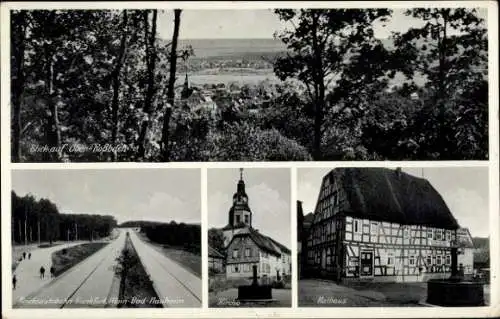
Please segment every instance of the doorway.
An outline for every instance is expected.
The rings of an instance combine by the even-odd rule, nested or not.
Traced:
[[[373,276],[373,269],[374,265],[373,260],[374,262],[373,255],[373,251],[361,251],[360,262],[360,277],[369,277]]]

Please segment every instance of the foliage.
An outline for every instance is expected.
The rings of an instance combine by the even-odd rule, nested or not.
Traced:
[[[376,81],[383,73],[383,69],[386,63],[386,52],[380,41],[375,39],[372,23],[377,20],[384,21],[390,14],[390,10],[380,9],[307,9],[296,10],[288,9],[277,9],[276,13],[282,21],[292,24],[294,28],[285,30],[278,36],[288,48],[287,56],[278,58],[274,67],[276,75],[281,79],[294,78],[305,84],[310,101],[313,107],[314,123],[313,155],[316,160],[321,160],[323,156],[321,148],[325,118],[325,114],[332,105],[326,103],[326,94],[333,89],[334,103],[344,98],[348,101],[354,97],[358,100],[354,103],[350,103],[351,107],[362,108],[366,103],[365,94],[355,94],[359,91],[363,92],[368,88],[372,88],[372,82]]]
[[[177,223],[173,221],[169,223],[152,222],[134,221],[121,224],[121,227],[141,227],[141,231],[146,235],[148,239],[159,244],[182,248],[196,254],[201,254],[201,229],[200,225],[194,224]]]
[[[487,76],[487,33],[485,21],[478,16],[478,10],[470,8],[434,8],[422,9],[406,10],[406,15],[422,20],[425,24],[418,28],[411,28],[403,34],[398,33],[394,36],[396,48],[394,55],[394,65],[410,78],[418,73],[423,75],[427,80],[425,87],[431,97],[424,102],[424,107],[419,115],[419,128],[415,127],[414,131],[420,140],[418,158],[437,159],[486,159],[488,146],[488,109],[487,105],[488,88],[486,80]]]
[[[210,228],[208,231],[208,245],[217,251],[223,254],[224,254],[225,251],[224,240],[223,232],[219,229],[214,228]]]
[[[221,133],[212,134],[209,138],[208,146],[208,157],[210,161],[299,161],[310,160],[311,158],[306,148],[300,145],[296,141],[287,138],[282,135],[275,129],[263,130],[248,123],[244,122],[225,125]]]
[[[23,243],[25,240],[25,234],[28,241],[38,241],[38,226],[40,226],[40,240],[46,242],[51,242],[59,240],[68,240],[68,235],[70,240],[74,240],[78,234],[78,239],[85,240],[95,239],[109,236],[111,231],[116,225],[116,220],[111,216],[76,214],[60,214],[56,205],[49,200],[42,198],[38,200],[33,196],[29,194],[23,197],[18,196],[12,191],[12,213],[11,217],[13,241],[17,243]],[[26,233],[25,230],[25,220],[26,222]]]

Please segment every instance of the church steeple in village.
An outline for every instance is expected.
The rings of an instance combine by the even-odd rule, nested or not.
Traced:
[[[252,226],[252,213],[249,207],[248,202],[248,196],[245,189],[245,183],[243,179],[243,168],[240,168],[240,178],[237,185],[237,190],[233,197],[233,204],[230,210],[229,215],[229,225],[234,228],[245,226]]]

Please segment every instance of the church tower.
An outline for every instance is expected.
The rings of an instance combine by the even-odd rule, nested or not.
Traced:
[[[189,86],[188,74],[186,72],[184,84],[183,88],[181,92],[181,99],[186,99],[190,96],[191,92],[191,90]]]
[[[245,190],[245,183],[243,179],[243,168],[240,168],[240,178],[237,184],[237,189],[233,196],[233,202],[232,206],[229,211],[228,218],[228,223],[223,229],[224,237],[224,241],[225,245],[228,245],[234,235],[243,229],[248,227],[252,227],[252,213],[249,207],[248,200],[248,196]]]

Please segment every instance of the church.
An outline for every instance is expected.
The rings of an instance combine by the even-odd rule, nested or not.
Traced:
[[[258,280],[262,283],[268,283],[274,281],[279,281],[284,277],[291,275],[291,251],[286,247],[270,237],[263,234],[256,229],[253,224],[252,212],[250,208],[248,195],[245,190],[245,183],[243,177],[243,169],[240,169],[240,176],[228,216],[228,224],[222,228],[226,250],[226,279],[246,279],[251,280],[254,266],[256,266]]]

